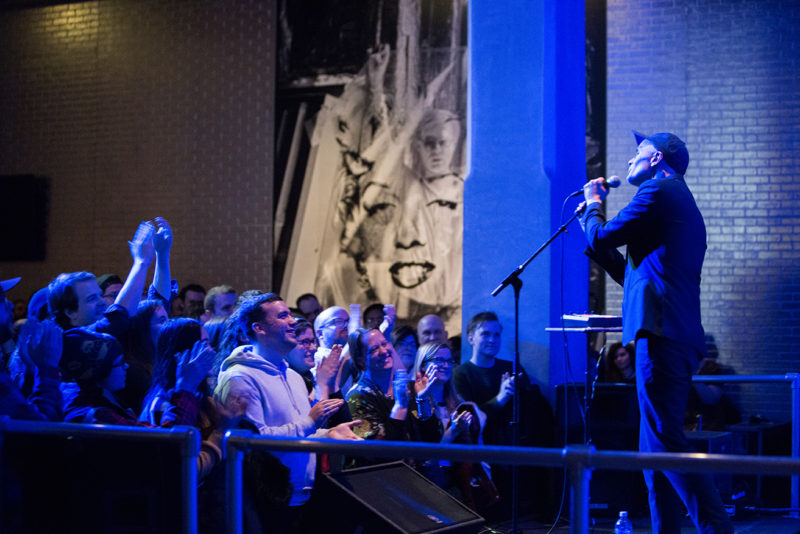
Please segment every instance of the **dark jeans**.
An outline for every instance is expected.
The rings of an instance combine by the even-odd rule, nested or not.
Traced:
[[[657,336],[649,336],[636,339],[636,377],[640,416],[640,452],[685,452],[689,450],[683,427],[692,375],[698,364],[699,354],[692,346]],[[679,534],[683,509],[680,501],[685,505],[698,531],[702,533],[733,533],[733,527],[721,501],[710,474],[644,470],[644,476],[648,490],[653,533]]]

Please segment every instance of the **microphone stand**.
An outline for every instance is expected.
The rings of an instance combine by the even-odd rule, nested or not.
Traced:
[[[513,406],[511,426],[511,445],[515,447],[519,445],[519,437],[520,403],[519,391],[516,387],[516,380],[520,371],[519,334],[519,304],[522,282],[519,277],[528,265],[562,233],[566,231],[567,227],[578,217],[583,210],[577,209],[569,220],[559,227],[557,231],[530,256],[524,263],[520,265],[511,273],[492,291],[491,296],[495,297],[510,284],[514,289],[514,354],[513,369],[515,381],[515,391],[513,397]],[[512,480],[512,534],[518,534],[518,515],[519,499],[518,495],[519,479],[519,469],[515,463],[511,470]]]

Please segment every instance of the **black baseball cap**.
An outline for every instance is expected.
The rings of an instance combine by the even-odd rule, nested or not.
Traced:
[[[647,140],[657,149],[663,154],[663,158],[666,163],[679,174],[684,175],[689,163],[689,154],[684,142],[674,134],[665,132],[654,134],[649,136],[632,130],[638,146],[642,141]]]

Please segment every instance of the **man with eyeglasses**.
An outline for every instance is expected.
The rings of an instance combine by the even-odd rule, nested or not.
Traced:
[[[316,368],[321,364],[322,360],[330,354],[332,348],[336,345],[342,346],[341,359],[349,363],[349,350],[347,344],[350,315],[342,306],[332,306],[322,311],[316,318],[314,322],[314,329],[318,342],[318,346],[315,356],[315,366],[312,371],[316,377]],[[352,380],[346,380],[345,384],[340,384],[340,388],[345,394],[352,385]],[[342,377],[348,376],[351,364],[347,363],[342,371]]]
[[[348,326],[350,319],[350,315],[343,307],[337,306],[332,306],[322,311],[316,318],[314,322],[314,330],[319,341],[319,350],[326,349],[322,356],[326,355],[335,344],[346,346],[348,335]],[[321,356],[317,356],[318,361]]]

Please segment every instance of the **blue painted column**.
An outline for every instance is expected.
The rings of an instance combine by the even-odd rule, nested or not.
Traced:
[[[496,312],[504,326],[502,358],[513,359],[513,288],[508,288],[495,298],[489,293],[518,265],[526,260],[558,227],[563,197],[585,184],[584,2],[575,0],[511,1],[471,0],[470,5],[470,39],[469,172],[465,188],[464,211],[464,284],[463,307],[464,329],[471,315],[488,309]],[[520,306],[520,345],[522,365],[546,393],[564,380],[582,381],[586,362],[585,340],[581,335],[570,339],[571,377],[567,376],[561,337],[545,332],[545,327],[557,325],[561,312],[563,263],[563,300],[566,313],[586,311],[588,296],[588,261],[583,254],[585,243],[576,221],[565,238],[561,237],[529,265],[522,277],[523,285]],[[463,359],[472,355],[464,330]],[[569,218],[577,202],[572,200],[566,213]]]

